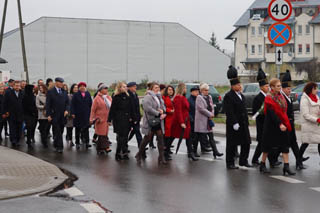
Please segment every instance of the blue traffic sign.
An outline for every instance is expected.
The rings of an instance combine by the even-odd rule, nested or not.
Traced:
[[[289,25],[286,24],[281,22],[279,22],[274,24],[269,28],[268,37],[271,43],[276,46],[281,47],[287,45],[290,41],[292,37],[292,31]]]

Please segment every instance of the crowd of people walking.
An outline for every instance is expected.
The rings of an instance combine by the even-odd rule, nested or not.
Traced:
[[[172,147],[176,139],[177,153],[181,143],[184,139],[187,148],[188,158],[192,161],[198,161],[199,157],[198,147],[200,142],[201,152],[212,152],[213,158],[222,157],[223,153],[218,151],[214,135],[214,106],[212,98],[209,92],[209,85],[205,83],[192,87],[190,91],[190,98],[186,98],[187,88],[184,83],[180,83],[176,88],[170,85],[163,85],[155,82],[149,83],[146,93],[141,103],[137,94],[137,84],[133,82],[119,82],[110,97],[107,84],[100,83],[93,98],[89,92],[85,82],[71,85],[70,91],[63,78],[57,77],[54,83],[52,79],[47,79],[45,84],[41,78],[37,84],[30,85],[23,81],[9,80],[7,88],[0,84],[0,103],[1,107],[0,134],[4,128],[7,137],[7,123],[9,123],[9,131],[12,147],[16,148],[20,146],[21,137],[26,136],[26,143],[29,149],[33,149],[37,124],[41,137],[41,142],[44,148],[48,148],[49,138],[53,136],[53,145],[57,153],[62,153],[64,146],[63,133],[66,128],[66,144],[71,147],[76,146],[77,150],[81,149],[81,143],[87,149],[91,148],[89,129],[93,125],[95,133],[92,140],[96,147],[97,154],[101,155],[110,153],[109,127],[113,125],[113,130],[116,135],[116,142],[115,159],[118,161],[129,160],[129,152],[128,143],[135,135],[139,150],[135,157],[138,163],[146,159],[147,144],[151,148],[155,148],[153,142],[156,135],[157,146],[159,153],[158,164],[166,164],[172,160]],[[240,166],[247,167],[258,166],[261,173],[271,173],[265,164],[268,157],[271,168],[276,167],[282,163],[277,160],[282,152],[283,162],[283,174],[295,175],[289,166],[289,149],[291,148],[295,157],[297,170],[305,169],[303,162],[309,159],[302,156],[309,144],[319,144],[320,136],[317,129],[320,122],[320,102],[317,93],[317,84],[311,82],[306,84],[301,100],[302,136],[302,144],[299,149],[296,136],[292,101],[290,97],[291,89],[291,78],[289,70],[281,80],[275,78],[268,81],[265,73],[260,68],[257,78],[261,91],[254,99],[252,107],[257,130],[257,145],[250,165],[249,158],[251,139],[249,128],[249,120],[246,104],[245,96],[241,93],[242,89],[237,70],[230,65],[227,76],[231,84],[231,90],[225,94],[223,102],[226,115],[226,166],[228,170],[238,169],[235,163],[238,154]],[[240,145],[240,154],[237,153]],[[320,155],[320,144],[318,150]]]

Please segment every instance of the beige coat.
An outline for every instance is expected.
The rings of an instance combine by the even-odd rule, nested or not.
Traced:
[[[48,119],[46,115],[45,102],[46,104],[46,94],[39,92],[39,93],[36,97],[36,106],[38,110],[38,119],[40,120],[44,120]]]
[[[320,118],[320,101],[318,96],[317,95],[318,101],[318,103],[316,103],[310,99],[306,93],[303,93],[300,104],[301,124],[301,135],[302,143],[311,144],[320,144],[320,126],[318,126],[317,119]]]

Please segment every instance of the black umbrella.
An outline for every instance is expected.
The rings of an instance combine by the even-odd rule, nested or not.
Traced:
[[[176,150],[176,155],[178,153],[180,146],[182,142],[185,131],[185,128],[182,128],[180,136]],[[186,118],[185,120],[185,124],[187,127],[187,122],[188,118]]]
[[[3,64],[8,63],[6,60],[0,57],[0,64]]]

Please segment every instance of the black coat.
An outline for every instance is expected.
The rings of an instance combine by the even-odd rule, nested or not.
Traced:
[[[232,90],[231,90],[225,95],[224,100],[224,107],[226,114],[227,118],[226,123],[226,128],[227,142],[233,144],[237,145],[246,144],[251,144],[251,139],[249,130],[249,126],[248,115],[246,107],[246,102],[245,98],[241,93],[242,100],[240,99],[236,93]],[[238,123],[240,127],[238,131],[233,130],[233,126]]]
[[[260,114],[256,117],[256,121],[257,137],[257,141],[260,142],[262,141],[263,129],[264,122],[265,116],[264,114]],[[255,115],[261,108],[264,103],[265,95],[261,92],[254,98],[252,108],[253,115]]]
[[[65,124],[66,120],[64,116],[64,112],[70,110],[70,107],[68,95],[66,91],[62,89],[61,90],[61,94],[58,93],[55,87],[48,91],[46,101],[46,114],[47,116],[51,116],[52,120],[52,123],[63,125]]]
[[[133,106],[134,117],[136,122],[140,122],[141,118],[140,109],[140,105],[139,98],[137,94],[130,91],[127,92],[129,93]]]
[[[9,119],[13,120],[14,121],[22,122],[24,120],[23,115],[23,108],[22,101],[23,97],[20,91],[19,90],[18,97],[17,97],[14,90],[12,89],[7,89],[4,98],[3,113],[9,112]]]
[[[75,117],[73,120],[73,126],[79,128],[84,128],[89,127],[90,113],[91,112],[92,100],[91,96],[89,92],[86,92],[84,98],[82,95],[80,91],[79,91],[73,95],[71,103],[71,114],[76,116]]]
[[[113,98],[108,118],[108,122],[113,122],[113,124],[114,132],[122,136],[128,136],[131,126],[130,121],[135,120],[134,117],[134,111],[130,96],[129,96],[125,93],[120,93],[122,94],[115,95]]]
[[[287,103],[288,108],[287,109],[287,115],[290,121],[290,124],[292,128],[292,130],[289,134],[290,138],[289,137],[291,143],[292,142],[296,142],[297,140],[296,134],[294,121],[295,121],[294,117],[294,113],[292,99],[288,100],[286,96],[284,95],[285,98]]]
[[[4,99],[4,95],[0,95],[0,123],[3,119],[2,117],[3,113]]]
[[[23,106],[23,112],[25,116],[37,118],[38,116],[38,111],[36,105],[36,98],[32,93],[32,96],[24,95],[23,98],[22,102]]]
[[[191,127],[191,130],[194,131],[195,114],[196,108],[196,98],[198,97],[191,95],[190,96],[188,99],[189,105],[189,115]]]

